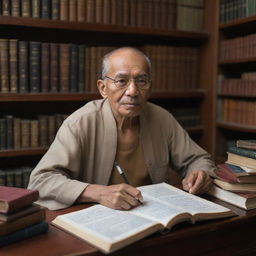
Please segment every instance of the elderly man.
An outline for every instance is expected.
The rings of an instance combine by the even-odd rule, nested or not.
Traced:
[[[90,102],[72,114],[64,121],[48,151],[41,160],[31,174],[29,189],[39,189],[40,197],[38,203],[47,207],[52,210],[68,207],[76,202],[97,202],[110,208],[127,210],[138,205],[143,198],[137,186],[167,181],[170,168],[174,169],[184,178],[182,182],[183,188],[190,193],[199,194],[208,190],[211,184],[209,173],[215,168],[209,155],[190,139],[187,133],[183,130],[170,113],[156,105],[147,102],[152,88],[150,77],[150,71],[151,65],[149,59],[141,52],[134,48],[124,47],[115,50],[105,56],[103,62],[101,80],[98,80],[97,85],[103,99]],[[116,163],[125,171],[129,184],[125,184],[117,168]]]

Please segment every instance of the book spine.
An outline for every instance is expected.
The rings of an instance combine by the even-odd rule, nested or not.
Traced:
[[[6,123],[6,149],[13,149],[13,116],[9,115],[7,115],[6,117],[5,115]]]
[[[47,232],[49,227],[48,223],[45,221],[43,221],[36,224],[29,226],[28,227],[17,231],[1,237],[0,243],[0,247],[6,246],[6,245],[10,244],[26,239],[34,237],[37,235]]]
[[[12,0],[11,3],[11,15],[15,17],[19,17],[20,15],[20,0]]]
[[[19,170],[15,170],[13,171],[14,173],[14,179],[15,187],[23,188],[23,182],[22,171],[18,169]]]
[[[32,0],[32,9],[31,7],[32,11],[32,17],[35,18],[40,18],[40,0]]]
[[[59,45],[54,43],[50,43],[50,91],[53,92],[57,92],[59,87],[59,74]]]
[[[9,42],[9,60],[10,78],[10,91],[13,93],[17,93],[18,91],[18,40],[10,39]]]
[[[77,45],[72,44],[70,47],[70,91],[73,92],[77,92],[78,76],[78,49]]]
[[[78,22],[84,22],[85,20],[85,0],[77,0],[77,18]]]
[[[21,122],[21,147],[24,148],[29,148],[30,146],[30,120],[22,119]]]
[[[79,45],[78,48],[78,91],[80,92],[84,92],[85,90],[85,46],[83,45]]]
[[[0,150],[5,150],[6,148],[6,144],[7,130],[6,119],[4,118],[0,118]]]
[[[51,15],[50,8],[50,0],[42,0],[41,3],[41,18],[44,19],[49,19],[51,18],[50,13]]]
[[[28,42],[24,41],[19,41],[19,92],[22,93],[27,93],[28,91]]]
[[[11,4],[10,0],[2,0],[2,15],[5,16],[10,16],[11,14]]]
[[[9,46],[8,39],[0,39],[0,69],[1,91],[2,93],[6,93],[9,92],[9,67],[8,62],[9,62],[8,58]]]
[[[59,20],[60,16],[59,18],[60,15],[59,13],[60,11],[60,1],[58,0],[52,0],[51,3],[51,19],[54,20]]]
[[[68,0],[60,0],[60,20],[64,21],[68,21],[69,19],[69,11]]]
[[[239,155],[250,158],[255,159],[256,159],[256,151],[252,150],[242,149],[244,148],[232,147],[232,146],[228,148],[228,152]]]
[[[48,115],[48,140],[49,138],[48,143],[50,145],[52,143],[55,137],[56,131],[56,119],[54,115],[50,115],[49,117]]]
[[[14,149],[20,149],[21,147],[21,119],[19,118],[14,118],[14,129],[13,127],[14,131]]]
[[[69,0],[69,21],[73,22],[77,21],[77,0]]]
[[[69,74],[70,58],[69,54],[70,50],[69,51],[70,45],[68,44],[60,44],[60,91],[63,92],[68,92],[69,90]]]
[[[41,48],[41,91],[44,92],[48,92],[49,90],[49,71],[50,73],[49,66],[50,66],[49,59],[49,43],[42,43]]]
[[[47,116],[43,115],[41,115],[38,117],[39,123],[39,143],[40,147],[47,147],[48,145],[48,135],[47,130],[48,130],[47,126],[48,128],[47,120]]]
[[[21,7],[21,11],[22,17],[31,17],[31,9],[30,0],[22,0],[21,3],[22,3]]]
[[[39,42],[30,42],[30,50],[29,48],[30,54],[30,90],[33,94],[34,93],[40,92],[40,59],[41,47],[41,43]]]
[[[35,148],[39,147],[39,121],[37,120],[31,120],[30,123],[30,140],[31,148]]]

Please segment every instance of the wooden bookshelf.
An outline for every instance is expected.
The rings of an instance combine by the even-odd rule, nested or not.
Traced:
[[[212,0],[205,0],[205,25],[203,30],[199,32],[183,31],[179,31],[174,28],[170,30],[140,26],[128,26],[81,22],[59,21],[54,20],[4,16],[0,16],[0,38],[5,39],[16,39],[22,41],[36,41],[50,43],[83,44],[89,47],[100,46],[111,46],[116,47],[129,45],[139,47],[146,45],[197,48],[199,53],[198,66],[198,83],[196,89],[190,89],[160,90],[152,93],[150,99],[170,104],[181,101],[184,106],[192,102],[199,106],[201,124],[187,128],[188,133],[196,136],[196,141],[205,149],[211,153],[214,152],[215,142],[214,138],[215,128],[215,89],[217,69],[217,32],[218,1]],[[11,115],[23,118],[30,118],[36,115],[53,113],[68,114],[73,111],[77,107],[89,101],[102,98],[97,92],[85,92],[79,93],[63,93],[59,92],[49,93],[0,93],[0,107],[3,111],[2,116]],[[30,148],[19,150],[4,150],[0,151],[0,158],[8,162],[11,158],[19,157],[19,159],[32,157],[39,158],[46,152],[45,148]],[[187,76],[184,72],[183,76]]]

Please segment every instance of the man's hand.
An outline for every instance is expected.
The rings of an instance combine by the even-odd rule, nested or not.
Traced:
[[[135,207],[139,205],[138,201],[143,199],[140,191],[132,186],[126,184],[122,184],[106,186],[93,184],[89,184],[77,200],[79,202],[97,202],[101,204],[110,208],[121,210],[128,210]]]
[[[200,170],[193,170],[195,171],[190,171],[182,181],[183,189],[187,191],[192,194],[200,194],[204,193],[209,190],[212,184],[212,180],[209,175],[205,172]]]

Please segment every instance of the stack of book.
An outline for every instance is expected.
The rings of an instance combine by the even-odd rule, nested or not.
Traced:
[[[239,140],[233,145],[229,146],[228,151],[228,158],[225,164],[219,164],[215,172],[216,176],[214,179],[214,185],[208,193],[220,199],[245,209],[251,209],[256,208],[256,140]]]
[[[33,203],[38,199],[39,195],[38,191],[34,190],[30,190],[22,188],[0,186],[0,247],[12,243],[46,232],[48,229],[48,224],[45,220],[45,209]]]

